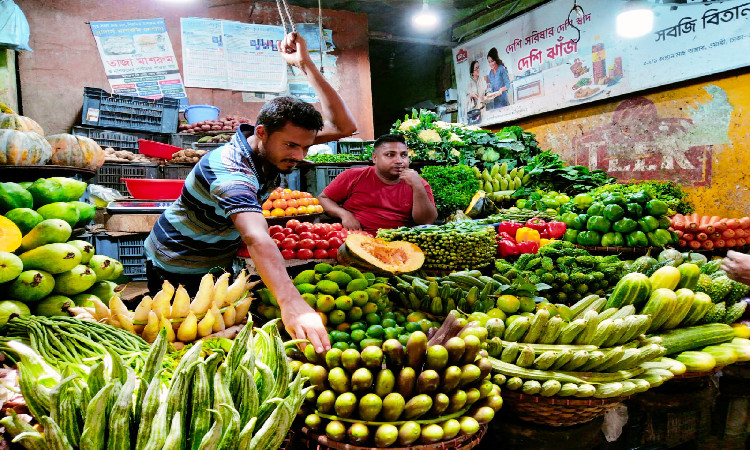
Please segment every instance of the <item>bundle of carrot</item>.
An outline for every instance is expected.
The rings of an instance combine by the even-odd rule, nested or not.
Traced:
[[[685,216],[679,213],[671,217],[671,230],[675,232],[679,238],[679,246],[686,247],[696,250],[701,249],[710,250],[714,248],[733,247],[741,247],[750,241],[750,217],[736,218],[724,218],[717,216],[701,216],[696,213]]]

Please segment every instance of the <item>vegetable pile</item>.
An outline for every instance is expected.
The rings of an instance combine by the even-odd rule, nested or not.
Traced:
[[[700,216],[696,213],[687,216],[676,214],[670,218],[671,224],[670,230],[674,231],[679,239],[679,247],[688,247],[693,250],[703,249],[710,250],[714,248],[735,247],[741,247],[747,244],[747,239],[750,235],[750,218],[746,217],[740,218],[722,218],[718,216]]]
[[[468,166],[462,165],[456,165],[454,166],[428,166],[423,169],[421,175],[430,185],[438,212],[442,216],[447,216],[453,213],[457,210],[464,210],[469,204],[474,194],[479,188],[480,183],[477,182],[472,171]]]
[[[519,197],[527,195],[532,191],[540,189],[561,192],[570,195],[586,192],[598,187],[616,182],[616,180],[600,170],[591,170],[584,166],[567,166],[560,156],[550,151],[546,151],[533,157],[525,167],[525,173],[529,175],[531,180],[527,188],[516,191],[514,196]]]
[[[241,123],[251,123],[248,119],[244,117],[230,115],[216,120],[210,120],[202,121],[190,124],[180,124],[178,127],[178,133],[192,133],[199,134],[211,131],[235,131]]]
[[[651,198],[663,201],[667,204],[669,210],[668,214],[672,215],[676,213],[685,214],[690,214],[694,212],[694,208],[692,204],[688,199],[688,194],[682,190],[680,186],[673,182],[665,181],[648,181],[644,182],[635,182],[627,184],[622,184],[612,183],[601,186],[591,191],[590,195],[601,195],[606,193],[619,192],[626,195],[631,193],[646,192]]]
[[[323,154],[309,155],[306,159],[314,163],[337,163],[350,162],[369,161],[370,159],[366,155],[362,154],[353,154],[346,153],[342,154]]]

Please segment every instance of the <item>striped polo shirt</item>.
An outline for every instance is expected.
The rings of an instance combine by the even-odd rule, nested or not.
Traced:
[[[202,274],[229,267],[239,248],[241,237],[231,218],[233,214],[244,212],[262,213],[261,205],[279,183],[279,173],[263,174],[260,157],[253,151],[246,138],[253,134],[254,126],[242,123],[229,143],[204,155],[186,178],[184,187],[179,198],[160,216],[145,242],[145,256],[157,267],[167,272],[185,274]]]

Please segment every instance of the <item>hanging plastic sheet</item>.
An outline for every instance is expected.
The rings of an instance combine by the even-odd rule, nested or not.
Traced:
[[[30,30],[28,22],[22,10],[15,4],[13,0],[0,0],[0,47],[4,47],[16,50],[20,50],[33,51],[28,45],[30,34]]]

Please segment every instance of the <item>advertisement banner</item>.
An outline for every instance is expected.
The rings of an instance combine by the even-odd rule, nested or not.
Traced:
[[[609,2],[590,0],[581,0],[576,3],[583,8],[583,14],[569,14],[572,6],[570,0],[554,0],[453,49],[454,64],[459,95],[458,102],[459,122],[483,126],[511,121],[543,112],[551,111],[750,65],[750,3],[746,0],[731,0],[703,5],[699,3],[675,4],[649,4],[655,14],[653,30],[640,38],[622,38],[616,32],[616,18],[627,1]]]
[[[166,97],[186,99],[184,87],[172,46],[163,19],[148,19],[144,20],[134,20],[99,22],[91,22],[90,25],[113,93],[155,99]]]

